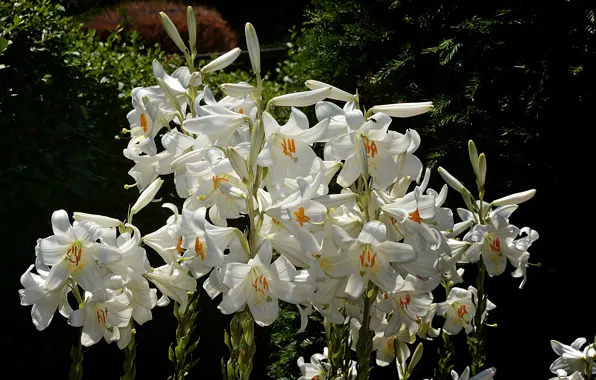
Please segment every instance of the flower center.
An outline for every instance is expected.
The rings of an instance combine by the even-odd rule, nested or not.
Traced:
[[[141,113],[140,118],[140,123],[142,128],[145,134],[146,133],[148,132],[148,126],[147,119],[144,113]]]
[[[75,241],[68,250],[66,254],[66,256],[71,263],[75,264],[75,266],[78,266],[80,262],[82,255],[82,246],[81,242],[77,241]]]
[[[299,226],[303,227],[305,222],[309,222],[310,221],[310,217],[306,216],[304,212],[304,207],[300,207],[299,210],[299,211],[293,213],[296,215],[297,222],[301,225]]]
[[[283,137],[281,145],[283,150],[284,155],[293,158],[293,154],[295,154],[296,153],[295,140],[290,138],[287,139]]]
[[[362,136],[364,147],[365,145],[366,153],[372,158],[374,158],[378,151],[377,148],[376,144],[374,140],[370,140],[366,137]]]
[[[417,223],[422,224],[420,223],[424,220],[421,217],[418,209],[415,210],[415,211],[409,214],[409,219]]]
[[[457,313],[459,317],[459,318],[463,319],[466,314],[468,314],[468,312],[465,304],[463,304],[457,308]]]
[[[497,238],[493,240],[489,245],[492,252],[496,252],[500,253],[501,249],[500,239]]]
[[[213,182],[214,190],[217,190],[220,182],[228,182],[228,180],[224,177],[217,176],[213,176],[212,178]]]
[[[395,351],[395,336],[393,336],[388,339],[386,343],[386,348],[392,353],[396,352]]]
[[[96,309],[96,312],[97,322],[101,324],[106,325],[106,320],[108,315],[108,311],[107,307],[102,308],[104,309]]]
[[[408,294],[406,294],[405,298],[402,298],[402,296],[399,297],[400,306],[402,309],[406,309],[408,308],[411,301],[410,295]]]
[[[196,256],[200,256],[203,261],[205,258],[205,248],[203,242],[197,237],[196,236],[195,245],[195,250]]]
[[[375,266],[377,253],[375,252],[371,254],[371,250],[369,247],[365,247],[362,251],[360,258],[362,268],[372,268]],[[364,271],[360,271],[361,275],[364,275]]]
[[[262,303],[264,301],[269,302],[273,299],[268,295],[269,291],[269,286],[267,280],[263,273],[258,277],[256,271],[254,274],[254,281],[251,286],[254,288],[255,292],[260,299],[256,304]]]

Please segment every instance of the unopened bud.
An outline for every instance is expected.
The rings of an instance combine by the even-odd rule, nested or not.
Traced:
[[[536,189],[532,189],[522,192],[512,194],[508,196],[500,198],[492,202],[493,207],[494,206],[517,205],[529,200],[536,194]]]
[[[164,182],[161,178],[158,178],[152,182],[140,195],[137,201],[133,206],[130,211],[132,215],[136,214],[148,204],[152,201]]]
[[[176,27],[166,13],[160,11],[160,19],[163,26],[169,36],[176,45],[182,52],[186,53],[187,49]]]
[[[236,48],[220,56],[202,68],[201,71],[203,74],[212,72],[220,70],[225,68],[234,62],[241,52],[240,48]]]
[[[331,93],[329,96],[330,99],[332,99],[349,102],[354,102],[356,99],[355,95],[349,93],[336,87],[323,82],[318,81],[314,80],[308,80],[304,83],[309,89],[313,90],[325,88],[331,88]]]
[[[473,169],[475,174],[478,175],[478,164],[479,158],[476,146],[472,140],[469,140],[468,144],[468,148],[469,156]]]
[[[280,106],[289,106],[300,107],[313,105],[329,97],[332,91],[330,87],[315,90],[293,93],[288,94],[275,97],[269,101],[271,105]]]
[[[486,177],[487,168],[486,157],[484,153],[483,153],[479,155],[478,166],[478,185],[479,187],[483,187],[485,183]]]
[[[458,192],[461,193],[464,188],[464,187],[459,180],[458,180],[454,177],[447,171],[443,168],[439,166],[438,171],[439,173],[445,182],[451,187]]]
[[[200,72],[193,72],[190,76],[189,82],[189,86],[197,87],[201,85],[202,85],[202,76]]]
[[[247,47],[253,71],[256,74],[260,74],[261,70],[260,59],[260,50],[259,41],[255,29],[251,23],[246,23],[245,28],[245,34]]]

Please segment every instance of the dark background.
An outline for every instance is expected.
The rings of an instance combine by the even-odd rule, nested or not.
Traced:
[[[537,123],[539,138],[511,146],[504,155],[499,146],[479,142],[478,149],[487,153],[488,161],[487,199],[492,199],[530,188],[538,188],[537,195],[513,214],[512,223],[520,227],[528,225],[540,233],[540,238],[531,248],[531,262],[540,262],[542,266],[528,268],[528,282],[523,290],[517,290],[520,280],[509,277],[510,268],[501,276],[487,280],[488,295],[498,307],[489,315],[489,322],[498,324],[497,328],[488,328],[487,349],[487,365],[498,367],[497,379],[540,379],[549,377],[548,367],[556,358],[550,347],[550,339],[556,339],[568,345],[580,335],[592,340],[596,331],[592,302],[594,295],[593,204],[592,198],[594,145],[592,136],[594,100],[593,55],[585,59],[585,74],[580,85],[568,80],[563,54],[546,57],[552,68],[549,78],[561,78],[550,82],[548,101]],[[37,332],[30,319],[30,307],[18,307],[19,277],[34,260],[35,239],[51,235],[49,220],[52,210],[63,207],[70,213],[77,211],[105,214],[124,219],[127,204],[134,202],[136,193],[115,191],[111,204],[93,202],[101,187],[84,188],[79,191],[88,198],[85,202],[65,190],[56,201],[49,201],[41,207],[26,207],[27,194],[44,192],[45,182],[34,178],[30,182],[3,181],[2,254],[6,267],[0,283],[6,302],[2,310],[4,374],[17,373],[26,378],[44,375],[53,378],[66,378],[70,361],[68,353],[78,333],[59,314],[45,331]],[[285,1],[281,2],[254,2],[243,4],[204,2],[217,8],[238,32],[241,47],[244,22],[251,21],[259,34],[261,43],[272,46],[287,41],[289,28],[305,20],[304,11],[307,1]],[[175,321],[170,307],[153,309],[154,320],[138,328],[137,379],[167,378],[172,365],[167,359],[167,348],[174,338]],[[229,318],[221,316],[216,309],[219,299],[214,302],[202,295],[197,331],[202,338],[197,350],[202,359],[189,378],[219,378],[220,359],[226,355],[222,331],[228,326]],[[119,377],[123,356],[116,346],[102,342],[85,350],[84,371],[86,379],[113,379]],[[472,184],[465,145],[451,147],[447,158],[432,156],[431,147],[443,132],[426,131],[419,157],[442,165],[467,184]],[[569,5],[560,0],[550,13],[532,21],[536,23],[544,22],[544,29],[532,37],[539,41],[551,41],[553,50],[562,35],[548,34],[554,27],[570,20]],[[257,350],[253,379],[265,379],[270,355],[280,348],[270,343],[271,330],[256,327]],[[149,205],[138,218],[139,228],[145,233],[153,231],[163,224],[168,214],[156,205]],[[425,353],[415,378],[429,377],[436,362],[436,343],[425,344]],[[110,177],[110,186],[118,187],[130,181],[125,175],[130,165],[122,157],[110,163],[118,176]],[[469,361],[463,334],[453,338],[457,346],[455,370],[460,373]],[[69,10],[74,14],[80,14],[94,8],[112,5],[112,1],[87,2],[81,1]],[[392,365],[385,369],[375,369],[373,378],[398,378]],[[121,115],[114,115],[113,124],[107,136],[115,134],[126,122]],[[359,85],[357,76],[344,75],[344,88],[349,91]],[[470,138],[492,134],[485,125],[471,130]],[[461,207],[462,203],[452,191],[448,199],[449,207]],[[431,183],[436,190],[441,186],[441,179],[435,174]],[[72,165],[72,158],[66,152],[58,157],[64,162]],[[581,107],[573,96],[582,87]],[[19,141],[13,141],[6,149],[20,149]],[[60,144],[60,136],[56,142],[45,139],[38,144]],[[466,268],[466,278],[474,278],[474,269]],[[530,8],[539,7],[539,3],[519,2]],[[593,2],[581,2],[582,10],[589,9]],[[159,257],[148,250],[152,262],[159,262]],[[528,157],[542,165],[528,166]],[[593,53],[594,46],[587,43],[585,50]],[[114,88],[105,88],[106,93],[116,93]],[[558,11],[562,12],[558,20],[552,20]],[[437,290],[436,302],[443,301]],[[312,352],[304,351],[307,361]],[[515,81],[502,85],[514,87]],[[150,220],[142,215],[155,215]],[[434,325],[440,327],[440,317]],[[461,133],[454,129],[447,133]]]

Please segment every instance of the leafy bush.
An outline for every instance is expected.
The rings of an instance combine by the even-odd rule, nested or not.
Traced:
[[[17,3],[0,2],[0,128],[3,134],[0,144],[0,193],[3,201],[0,205],[0,213],[4,218],[1,234],[3,261],[10,269],[0,280],[1,287],[15,291],[19,286],[19,276],[34,259],[36,240],[41,231],[51,232],[49,217],[57,204],[70,213],[77,210],[94,213],[105,213],[124,219],[127,203],[131,204],[139,194],[135,189],[125,191],[122,185],[133,182],[125,172],[129,165],[121,153],[127,141],[115,139],[123,128],[129,128],[125,114],[131,109],[129,93],[133,87],[154,84],[151,62],[158,59],[170,73],[172,65],[181,65],[180,56],[168,56],[159,46],[143,42],[137,32],[127,33],[120,28],[103,40],[93,31],[85,32],[81,24],[67,14],[66,3],[47,0],[24,0]],[[11,330],[4,343],[12,347],[12,352],[28,352],[27,356],[17,355],[6,361],[16,367],[29,365],[26,358],[35,357],[39,365],[30,369],[30,376],[43,370],[58,374],[68,371],[69,358],[56,352],[68,352],[73,332],[62,322],[47,331],[43,343],[31,345],[38,337],[34,327],[29,323],[22,328]],[[21,321],[30,319],[29,312],[13,303],[15,310],[2,314],[2,323],[12,326],[21,326]],[[231,82],[247,76],[242,71],[230,71],[221,76],[211,75],[207,81]],[[161,328],[159,324],[153,331],[163,331],[164,351],[170,342],[172,329]],[[282,86],[268,81],[264,93],[271,98]],[[88,373],[85,378],[93,378],[93,370],[103,368],[103,362],[86,363]],[[106,346],[103,356],[120,358],[118,351]],[[159,345],[160,337],[144,337],[140,334],[139,339],[152,339]],[[161,317],[165,324],[175,322],[173,318]],[[223,327],[213,332],[220,339]],[[214,350],[217,359],[222,358],[220,351]],[[163,364],[166,372],[170,366],[166,360]],[[139,367],[139,377],[147,372]],[[107,371],[102,377],[112,378]]]
[[[161,26],[159,12],[164,11],[179,29],[180,34],[187,40],[188,33],[186,22],[186,5],[160,0],[142,1],[125,3],[117,7],[107,9],[93,17],[83,28],[90,30],[96,30],[99,35],[104,38],[109,35],[120,26],[128,31],[136,30],[143,40],[149,43],[159,43],[162,49],[169,52],[177,52],[177,48]],[[198,44],[197,49],[199,53],[225,52],[237,46],[237,38],[236,34],[216,10],[201,6],[194,8],[197,25],[197,38]]]

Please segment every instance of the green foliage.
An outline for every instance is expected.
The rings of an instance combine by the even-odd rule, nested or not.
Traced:
[[[310,359],[306,352],[317,352],[321,353],[325,341],[325,337],[321,332],[323,328],[322,320],[318,314],[314,313],[309,317],[309,323],[305,332],[298,334],[296,333],[300,324],[300,316],[294,305],[280,303],[280,314],[274,325],[271,327],[272,331],[270,341],[270,353],[269,360],[272,364],[268,366],[267,371],[268,378],[279,380],[293,380],[300,376],[300,373],[296,363],[300,356],[304,356],[306,362]]]
[[[229,351],[230,356],[226,364],[221,359],[221,372],[223,380],[249,380],[253,367],[253,358],[256,352],[256,347],[254,331],[254,319],[247,306],[243,311],[235,313],[230,324],[230,335],[224,330],[224,341]]]
[[[550,3],[501,1],[458,4],[423,3],[410,0],[314,0],[308,12],[308,22],[298,43],[296,73],[300,80],[315,79],[331,83],[353,93],[357,88],[363,105],[433,100],[435,109],[425,117],[399,120],[398,129],[413,128],[420,132],[425,142],[419,155],[425,155],[428,165],[458,165],[465,157],[465,142],[471,138],[482,146],[493,163],[507,161],[525,164],[511,182],[521,187],[530,181],[529,174],[540,180],[559,168],[560,162],[555,157],[541,154],[544,150],[556,149],[560,141],[552,126],[564,118],[560,110],[571,109],[587,117],[588,102],[593,99],[594,78],[589,72],[593,67],[596,18],[593,10],[573,2],[554,2]],[[490,188],[501,194],[508,190],[510,182],[497,180]],[[563,177],[550,180],[549,186],[562,186]],[[473,178],[461,178],[473,183]]]

